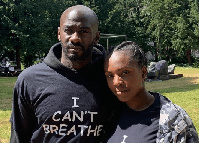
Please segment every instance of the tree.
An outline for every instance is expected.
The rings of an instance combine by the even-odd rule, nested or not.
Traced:
[[[62,11],[67,7],[75,4],[75,1],[53,0],[46,1],[26,0],[16,0],[14,1],[10,0],[6,0],[1,2],[0,11],[3,15],[1,18],[1,24],[0,22],[1,28],[1,45],[9,49],[15,49],[16,53],[17,68],[20,68],[20,61],[22,61],[25,67],[32,65],[35,60],[39,57],[43,57],[47,52],[50,46],[57,41],[57,28],[59,25],[59,18]]]
[[[113,0],[109,0],[100,7],[98,4],[98,8],[101,10],[98,14],[99,18],[103,20],[100,24],[100,28],[102,33],[107,33],[123,35],[127,35],[129,41],[130,40],[135,41],[138,45],[142,46],[146,51],[147,47],[148,37],[146,34],[145,29],[145,25],[140,14],[143,8],[142,1],[143,0],[118,0],[120,1]],[[122,42],[119,38],[117,39],[112,40],[112,45],[116,45]]]
[[[150,36],[151,39],[156,43],[157,43],[155,48],[159,51],[167,47],[167,49],[171,49],[171,48],[177,51],[177,55],[185,51],[185,52],[191,49],[197,49],[198,45],[197,43],[198,39],[197,31],[198,19],[197,17],[198,13],[198,3],[197,1],[189,0],[180,1],[172,0],[147,0],[146,3],[147,6],[144,12],[144,14],[148,17],[147,20],[149,24],[148,27],[148,32]],[[188,59],[188,61],[191,65],[190,61],[192,61]],[[190,57],[189,55],[188,58]]]
[[[18,69],[20,67],[20,61],[27,67],[33,64],[37,58],[42,58],[47,54],[49,47],[57,41],[57,28],[59,25],[59,19],[61,14],[67,7],[78,4],[82,4],[88,6],[97,13],[99,20],[99,28],[101,33],[112,34],[127,35],[128,39],[134,41],[144,49],[144,51],[153,50],[156,56],[157,54],[157,59],[162,58],[170,59],[173,51],[177,51],[176,55],[180,55],[183,53],[190,53],[190,49],[198,49],[199,31],[198,19],[199,17],[198,8],[199,2],[196,0],[132,0],[78,0],[50,0],[46,1],[30,0],[2,0],[0,3],[0,12],[2,15],[0,18],[0,47],[0,53],[7,51],[15,50]],[[121,43],[121,39],[114,39],[109,42],[114,46]],[[155,42],[154,47],[148,46],[147,42]],[[100,43],[106,46],[106,42],[101,38]],[[188,54],[188,63],[190,60],[190,54]]]

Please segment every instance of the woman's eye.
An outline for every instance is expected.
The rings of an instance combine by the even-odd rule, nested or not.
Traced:
[[[111,78],[115,76],[112,75],[106,75],[107,78]]]

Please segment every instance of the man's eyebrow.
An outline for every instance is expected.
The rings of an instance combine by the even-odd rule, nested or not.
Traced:
[[[81,29],[85,29],[90,30],[90,27],[86,26],[77,26]],[[64,25],[64,28],[69,28],[76,27],[74,25]]]
[[[64,28],[68,28],[73,27],[73,25],[64,25]]]
[[[91,27],[87,26],[80,26],[80,28],[85,29],[89,29]]]

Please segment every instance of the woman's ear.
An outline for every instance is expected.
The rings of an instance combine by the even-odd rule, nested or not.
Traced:
[[[57,36],[58,40],[61,41],[60,34],[60,27],[58,27],[58,31]]]
[[[145,79],[147,75],[148,71],[147,72],[147,68],[148,67],[144,66],[142,68],[142,75],[143,79]]]

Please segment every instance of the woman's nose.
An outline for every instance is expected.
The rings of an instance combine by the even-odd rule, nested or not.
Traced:
[[[118,76],[114,76],[113,83],[114,86],[116,87],[122,85],[124,81],[123,80],[122,78]]]

